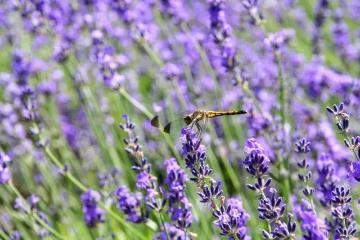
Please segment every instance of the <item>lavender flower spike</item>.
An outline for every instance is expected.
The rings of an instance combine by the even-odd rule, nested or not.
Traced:
[[[190,180],[196,183],[199,190],[200,201],[209,204],[214,217],[216,217],[215,224],[221,231],[221,235],[227,236],[230,239],[250,239],[246,234],[246,224],[248,216],[242,208],[241,201],[237,200],[230,200],[226,201],[223,192],[222,183],[213,179],[211,175],[213,171],[206,162],[207,156],[205,147],[201,144],[201,140],[193,130],[189,128],[184,128],[181,133],[181,139],[182,147],[181,152],[184,157],[187,168],[189,168],[193,176]]]
[[[356,231],[356,224],[354,220],[354,214],[350,204],[351,200],[352,200],[349,189],[344,187],[337,187],[332,191],[332,195],[331,202],[333,207],[332,210],[332,215],[334,218],[334,228],[335,230],[334,235],[334,239],[337,240],[345,239],[349,239],[355,235]]]
[[[99,193],[93,190],[89,189],[88,191],[82,194],[81,198],[83,205],[83,209],[84,217],[86,224],[90,227],[94,227],[98,224],[105,221],[104,214],[105,216],[105,211],[97,206],[97,204],[100,200],[101,197]]]

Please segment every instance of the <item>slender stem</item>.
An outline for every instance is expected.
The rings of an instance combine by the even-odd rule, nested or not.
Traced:
[[[281,57],[280,52],[276,51],[275,54],[275,61],[277,65],[278,73],[278,78],[280,86],[279,87],[279,92],[280,110],[280,115],[284,133],[285,133],[286,115],[286,101],[285,88],[285,84],[281,62]]]
[[[286,100],[285,85],[285,81],[283,75],[283,71],[281,63],[281,54],[279,51],[275,51],[275,61],[277,65],[278,72],[279,88],[279,93],[280,109],[279,114],[280,112],[281,123],[282,127],[283,139],[285,139],[284,147],[285,149],[285,157],[281,157],[280,166],[280,170],[281,172],[285,171],[290,168],[289,167],[288,155],[289,153],[287,147],[287,135],[286,131],[287,117],[286,111],[287,112]],[[286,191],[285,195],[289,203],[292,201],[289,201],[290,185],[289,178],[285,177],[284,182]]]
[[[64,239],[59,232],[58,232],[53,228],[41,219],[36,213],[37,212],[32,211],[26,200],[14,185],[12,181],[10,181],[9,184],[10,189],[14,192],[16,196],[23,200],[24,204],[25,204],[27,209],[26,210],[29,215],[34,218],[35,222],[36,221],[46,229],[59,239]]]
[[[129,102],[139,110],[147,117],[150,119],[155,116],[144,106],[144,105],[130,95],[124,88],[120,88],[119,93]]]
[[[310,203],[313,210],[316,215],[316,209],[314,203],[312,195],[309,199],[310,199]]]
[[[4,239],[10,239],[10,238],[7,233],[3,230],[1,230],[0,233],[0,237],[2,237]]]
[[[168,240],[169,240],[171,239],[169,234],[165,225],[165,222],[163,217],[161,213],[159,212],[161,211],[157,211],[158,215],[158,217],[160,224],[163,228],[166,234]]]
[[[354,147],[354,146],[351,145],[350,148],[350,149],[353,153],[354,154],[357,161],[360,161],[360,156],[358,156],[356,151]],[[344,131],[346,132],[343,132],[343,135],[350,144],[351,144],[351,138],[350,133],[349,135],[348,131]]]
[[[164,64],[163,62],[152,49],[148,44],[144,42],[145,43],[140,42],[139,43],[143,48],[151,59],[155,62],[157,66],[161,67],[165,65]]]
[[[64,174],[75,186],[76,186],[81,190],[84,192],[87,190],[87,187],[83,184],[75,177],[68,171]],[[109,213],[113,218],[119,222],[125,227],[125,221],[116,213],[104,204],[105,203],[100,202],[99,205]],[[46,153],[54,164],[60,169],[64,169],[64,167],[60,162],[54,155],[48,146],[47,148],[46,146],[45,151]],[[137,231],[131,227],[130,226],[126,226],[131,232],[131,233],[136,235],[138,237],[143,238],[143,236]]]
[[[85,191],[88,189],[68,171],[67,170],[64,174],[73,184],[83,191]],[[50,149],[49,147],[45,147],[45,152],[53,163],[60,169],[64,169],[64,167],[60,162],[54,155]]]

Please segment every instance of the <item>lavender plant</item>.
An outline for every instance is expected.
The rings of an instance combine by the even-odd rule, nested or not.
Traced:
[[[152,0],[137,1],[123,0],[84,0],[20,1],[0,1],[0,239],[225,239],[358,239],[359,208],[360,154],[360,72],[359,5],[357,0],[337,1],[204,0],[198,1]],[[246,110],[246,115],[224,116],[208,119],[191,119],[182,125],[184,115],[199,110]],[[172,122],[170,135],[160,129],[168,122]],[[157,114],[160,128],[152,127],[151,120]]]

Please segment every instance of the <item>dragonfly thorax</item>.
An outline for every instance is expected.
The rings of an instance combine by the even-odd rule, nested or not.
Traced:
[[[201,120],[205,118],[206,112],[207,111],[201,110],[198,110],[194,111],[194,112],[190,114],[185,116],[184,119],[185,123],[188,125],[194,122],[200,121]]]

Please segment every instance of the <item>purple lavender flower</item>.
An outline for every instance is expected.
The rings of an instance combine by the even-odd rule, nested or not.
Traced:
[[[353,161],[351,165],[350,170],[351,176],[355,177],[353,178],[356,179],[359,183],[360,181],[360,162],[358,161]]]
[[[333,107],[327,107],[328,112],[329,112],[334,115],[336,123],[336,125],[341,132],[343,137],[344,137],[344,142],[346,146],[349,150],[353,152],[354,156],[355,156],[356,162],[352,161],[351,162],[350,166],[348,168],[350,171],[350,175],[352,175],[358,182],[359,180],[359,165],[358,163],[360,159],[360,136],[351,137],[350,133],[349,124],[349,119],[350,119],[349,115],[345,112],[343,103],[338,104],[340,105],[333,105]]]
[[[168,63],[163,67],[162,71],[166,79],[170,81],[175,81],[176,83],[179,79],[181,75],[181,71],[179,67],[175,64],[171,63]]]
[[[355,136],[357,137],[351,137],[351,139],[344,139],[344,142],[347,148],[351,150],[354,153],[356,160],[360,160],[360,136]]]
[[[306,138],[302,138],[298,140],[295,145],[296,145],[296,147],[295,152],[298,153],[306,153],[310,152],[311,141],[310,143]]]
[[[276,239],[293,239],[295,238],[296,224],[293,220],[293,218],[291,214],[288,214],[288,221],[286,222],[279,222],[278,226],[273,230],[272,235],[268,236],[270,235],[263,236],[266,238],[271,238],[272,236]]]
[[[166,177],[164,183],[167,187],[164,193],[169,205],[168,211],[170,214],[171,221],[175,221],[177,227],[181,229],[189,228],[192,222],[192,213],[191,211],[192,207],[185,193],[185,189],[186,187],[185,183],[188,179],[184,171],[179,166],[174,158],[170,158],[172,159],[165,160],[164,163],[166,170]]]
[[[181,154],[184,156],[186,165],[190,170],[193,176],[190,180],[195,182],[200,191],[198,194],[200,196],[201,202],[210,204],[215,219],[215,225],[219,227],[222,235],[228,236],[229,239],[247,239],[245,223],[246,223],[247,219],[240,203],[232,200],[226,204],[225,197],[223,193],[222,183],[213,179],[211,175],[213,171],[206,162],[206,148],[201,144],[201,140],[197,134],[192,129],[184,128],[181,132],[181,144],[182,142]]]
[[[317,216],[311,205],[308,201],[304,200],[302,200],[300,204],[295,204],[295,206],[294,210],[296,218],[299,220],[301,228],[303,234],[303,238],[301,238],[305,240],[309,239],[320,240],[324,240],[328,239],[328,234],[327,227],[325,221],[317,217]]]
[[[344,105],[345,104],[341,103],[337,106],[338,105],[333,105],[333,107],[326,107],[327,111],[334,115],[336,120],[336,124],[339,130],[345,132],[348,130],[349,126],[349,116],[344,110]]]
[[[321,49],[320,45],[321,45],[322,36],[321,33],[321,29],[324,24],[325,20],[329,6],[329,0],[318,0],[315,10],[314,27],[312,34],[313,53],[316,55],[320,54]]]
[[[338,181],[338,179],[335,174],[335,164],[334,162],[329,155],[325,154],[324,154],[319,157],[319,158],[317,162],[317,170],[318,176],[316,180],[316,187],[320,194],[318,198],[323,205],[326,206],[330,204],[331,196],[332,192],[335,187],[335,186]]]
[[[95,227],[100,223],[104,222],[105,220],[105,211],[97,206],[98,202],[99,202],[101,197],[99,193],[93,190],[89,189],[89,190],[82,194],[81,198],[83,206],[84,219],[86,223],[89,227]]]
[[[131,122],[128,115],[123,115],[125,122],[119,125],[129,136],[123,140],[126,146],[125,149],[130,155],[133,159],[133,164],[132,169],[137,172],[137,176],[136,187],[141,190],[145,192],[146,204],[151,207],[158,210],[162,209],[164,203],[160,199],[156,199],[159,195],[157,188],[157,182],[156,177],[151,174],[151,165],[145,156],[141,146],[138,141],[138,137],[134,133],[135,124]],[[161,203],[157,201],[161,201]]]
[[[143,215],[142,216],[141,207],[140,209],[142,198],[142,194],[138,192],[133,194],[125,187],[119,187],[116,192],[116,196],[118,200],[118,206],[121,211],[126,215],[127,215],[127,220],[134,223],[139,223],[144,221],[145,219]]]
[[[164,231],[160,232],[157,236],[154,237],[154,240],[166,240],[173,239],[180,240],[184,240],[188,239],[186,232],[183,231],[177,227],[168,223],[165,223],[165,227],[166,231]]]
[[[302,190],[305,196],[311,196],[314,192],[314,188],[309,185],[309,183],[312,177],[312,171],[308,170],[310,166],[309,165],[306,159],[303,159],[297,162],[297,166],[299,167],[299,171],[298,176],[299,180],[305,184],[304,188]],[[295,152],[301,156],[309,152],[310,152],[310,147],[311,143],[305,138],[301,138],[295,143],[296,147]]]
[[[134,10],[132,10],[132,1],[130,0],[121,0],[117,1],[113,0],[115,1],[110,1],[110,4],[112,8],[125,23],[129,24],[133,22],[135,17],[136,17]]]
[[[214,42],[219,48],[220,51],[219,54],[214,54],[221,58],[221,66],[225,68],[226,71],[231,71],[235,68],[235,63],[236,49],[232,39],[232,29],[230,25],[227,21],[224,9],[225,7],[225,0],[208,0],[209,7],[210,21],[211,35]]]
[[[263,148],[256,140],[256,139],[251,138],[253,139],[248,139],[245,144],[245,152],[247,155],[243,163],[247,171],[252,175],[258,177],[260,177],[267,173],[268,170],[270,165],[270,160],[267,155],[266,156]]]
[[[10,240],[20,240],[21,239],[21,235],[19,231],[16,230],[12,232],[10,238]]]
[[[347,61],[353,61],[357,59],[359,55],[358,49],[352,43],[348,25],[347,24],[344,20],[343,11],[339,8],[335,10],[334,23],[331,28],[332,36],[332,41],[335,48],[335,49],[342,59],[345,65],[348,65]]]
[[[36,194],[31,194],[28,198],[27,200],[29,204],[31,209],[36,209],[38,206],[38,202],[39,204],[40,200],[39,196],[35,195]]]
[[[350,92],[355,80],[354,78],[346,74],[342,74],[331,69],[327,67],[318,59],[313,59],[315,60],[311,62],[305,66],[300,76],[301,83],[305,85],[305,88],[310,97],[317,98],[328,99],[329,97],[328,91],[324,91],[324,89],[330,89],[331,93],[338,95],[345,99],[348,98]]]
[[[351,200],[350,189],[343,187],[336,187],[332,192],[331,202],[332,204],[332,215],[334,218],[334,239],[338,240],[343,239],[349,239],[356,234],[356,229],[356,223],[355,223],[353,211],[350,204]]]
[[[264,41],[267,46],[275,50],[277,50],[283,47],[284,46],[294,37],[295,33],[293,29],[283,29],[278,32],[270,34],[269,35]]]
[[[23,86],[27,84],[28,80],[29,77],[31,73],[30,71],[31,67],[31,63],[25,60],[23,54],[19,51],[15,51],[12,56],[12,71],[14,74],[16,78],[18,85]]]
[[[294,235],[296,228],[295,222],[289,216],[287,224],[283,220],[286,208],[286,204],[282,198],[278,194],[276,189],[271,186],[271,178],[266,177],[270,166],[270,160],[266,154],[262,145],[258,143],[256,139],[252,138],[246,141],[245,146],[245,152],[246,156],[243,163],[248,173],[257,179],[254,184],[248,184],[247,187],[259,194],[258,210],[260,219],[267,221],[270,228],[269,230],[262,230],[262,232],[264,239],[273,239],[277,236],[282,237],[279,239],[287,239]]]
[[[256,25],[260,25],[262,23],[263,17],[261,13],[259,12],[258,5],[258,0],[244,0],[241,2],[244,7],[247,11],[251,18],[253,24],[254,22]]]
[[[242,206],[242,202],[238,199],[234,198],[227,199],[227,207],[223,207],[218,210],[214,211],[213,215],[218,219],[214,223],[222,230],[221,235],[231,235],[230,231],[234,232],[236,237],[229,239],[250,239],[246,234],[247,234],[246,224],[249,218],[249,216],[245,211]]]
[[[182,2],[181,1],[173,0],[161,0],[160,3],[161,3],[160,10],[164,15],[169,17],[173,19],[177,25],[178,24],[179,24],[187,21],[189,17],[188,13],[185,9]]]
[[[11,179],[12,175],[8,166],[8,165],[11,161],[10,157],[7,154],[0,152],[0,184],[4,184],[8,183]]]
[[[102,36],[101,32],[97,30],[92,32],[96,64],[98,65],[100,74],[105,86],[115,90],[119,89],[125,80],[125,76],[117,72],[128,63],[128,59],[125,55],[115,54],[115,50],[111,47],[104,47],[101,40]]]

